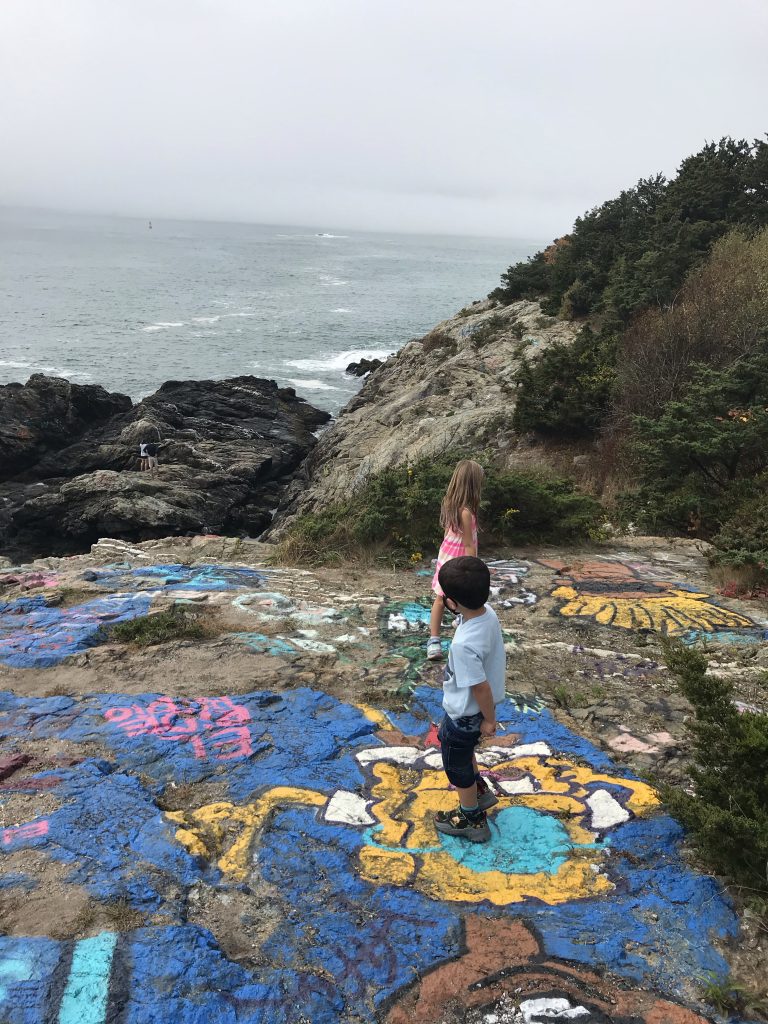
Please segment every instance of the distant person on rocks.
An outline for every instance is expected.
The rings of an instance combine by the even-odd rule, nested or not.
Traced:
[[[158,468],[158,458],[159,446],[152,442],[145,444],[149,471],[153,477],[154,477]]]
[[[148,468],[147,443],[141,443],[139,455],[140,459],[140,471],[146,471]]]
[[[430,638],[427,645],[426,655],[429,660],[439,660],[443,657],[440,634],[445,605],[439,579],[440,570],[449,560],[464,556],[477,556],[477,515],[480,503],[484,471],[476,461],[462,460],[456,466],[441,506],[440,523],[445,532],[438,554],[436,567],[432,582],[432,589],[435,595],[430,618]]]
[[[433,821],[438,832],[476,842],[486,842],[491,838],[485,811],[499,801],[480,774],[474,751],[481,739],[493,737],[497,731],[496,707],[505,697],[506,660],[501,626],[494,611],[487,603],[490,591],[490,573],[486,564],[478,558],[465,556],[450,560],[440,569],[439,578],[445,605],[460,618],[450,649],[443,684],[443,717],[438,733],[444,770],[449,781],[458,791],[459,807],[449,812],[439,811]]]

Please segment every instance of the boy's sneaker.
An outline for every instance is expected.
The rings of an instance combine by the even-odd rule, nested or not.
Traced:
[[[485,811],[499,803],[498,799],[492,790],[482,776],[478,776],[476,780],[477,788],[477,794],[478,806],[480,810]]]
[[[435,829],[441,833],[466,839],[472,842],[486,842],[490,840],[491,836],[485,813],[479,810],[476,814],[466,814],[460,806],[450,812],[438,811],[434,819]]]
[[[443,657],[442,647],[440,638],[436,637],[431,637],[428,642],[426,649],[426,656],[428,660],[441,660]]]

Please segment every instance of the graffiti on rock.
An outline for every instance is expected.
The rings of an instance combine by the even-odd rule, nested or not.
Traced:
[[[44,837],[48,834],[50,824],[45,820],[40,820],[10,827],[0,830],[0,845],[6,848],[12,848],[29,845],[28,840]]]
[[[428,637],[431,603],[419,602],[385,601],[380,607],[377,614],[379,634],[388,651],[378,663],[384,665],[389,663],[401,666],[396,694],[407,697],[413,690],[433,669],[425,659],[425,642]],[[441,644],[445,658],[450,646],[450,640],[442,636]]]
[[[638,574],[637,569],[619,562],[607,561],[586,562],[571,566],[558,560],[542,560],[541,564],[556,570],[559,576],[567,582],[554,588],[551,595],[562,602],[555,611],[566,618],[629,630],[651,630],[693,642],[705,634],[715,638],[720,632],[755,627],[755,623],[744,615],[720,606],[707,593],[674,585],[670,582],[649,580]]]
[[[151,598],[146,594],[134,594],[115,594],[68,608],[50,607],[42,595],[21,598],[8,602],[0,602],[0,662],[16,668],[37,668],[57,665],[65,658],[84,651],[106,641],[105,627],[147,614]]]
[[[339,622],[346,617],[335,608],[317,605],[303,600],[295,600],[278,592],[242,593],[231,602],[236,609],[254,616],[261,621],[288,619],[308,625],[318,625]]]
[[[495,560],[487,563],[491,576],[491,598],[490,603],[506,608],[517,606],[531,607],[537,603],[537,595],[523,586],[521,581],[529,571],[530,566],[505,560]]]
[[[57,808],[47,813],[48,833],[22,840],[36,849],[28,870],[33,881],[38,862],[57,862],[65,880],[100,901],[123,900],[159,923],[82,947],[44,937],[0,938],[0,963],[23,962],[0,977],[3,1024],[57,1024],[77,1020],[73,973],[94,983],[81,989],[106,1020],[151,1024],[159,1014],[180,1024],[235,1019],[244,1024],[292,1024],[300,1017],[322,1024],[348,1019],[379,1019],[425,997],[425,986],[449,988],[437,975],[451,964],[466,966],[474,924],[507,929],[502,943],[481,942],[487,956],[484,988],[471,988],[482,976],[466,975],[462,998],[469,1010],[520,989],[517,1009],[538,999],[564,1000],[593,1012],[595,1021],[613,988],[589,979],[616,975],[617,1021],[659,1022],[645,1005],[628,1001],[636,989],[656,989],[666,997],[646,997],[664,1007],[682,997],[690,978],[726,971],[714,938],[736,934],[736,917],[714,879],[695,874],[680,856],[681,829],[659,809],[653,792],[543,710],[531,714],[505,702],[499,711],[505,734],[482,752],[487,778],[500,798],[491,815],[494,840],[479,850],[437,837],[428,820],[432,810],[455,803],[429,739],[429,724],[439,715],[440,691],[419,685],[406,712],[367,711],[308,688],[245,694],[217,706],[163,700],[158,694],[35,698],[0,692],[0,735],[16,743],[53,738],[71,743],[98,741],[105,754],[55,771]],[[241,963],[226,958],[212,933],[189,920],[199,891],[229,899],[252,891],[258,908],[266,890],[277,925],[250,939],[254,954]],[[253,754],[221,762],[212,741],[218,727],[248,728]],[[158,803],[183,784],[183,808],[159,812]],[[190,784],[214,783],[200,803],[189,805]],[[200,739],[207,756],[200,758],[189,737]],[[108,713],[122,708],[122,724]],[[54,777],[47,771],[27,782]],[[204,920],[216,931],[215,914]]]
[[[0,589],[17,588],[21,590],[31,590],[41,588],[49,588],[56,587],[60,581],[57,573],[53,572],[25,571],[14,570],[9,572],[0,572]]]
[[[191,566],[180,564],[166,564],[146,565],[133,568],[127,563],[118,563],[93,572],[89,570],[89,577],[96,576],[93,582],[112,591],[151,591],[164,590],[170,592],[213,592],[217,591],[252,590],[260,587],[266,579],[266,572],[250,568],[215,564],[206,564]]]
[[[490,783],[501,800],[488,814],[494,842],[472,848],[452,837],[437,837],[431,821],[435,813],[455,805],[455,796],[446,785],[439,752],[411,747],[368,748],[355,755],[366,773],[372,798],[369,811],[377,825],[365,831],[366,844],[359,853],[361,875],[372,882],[411,886],[434,898],[472,902],[484,900],[501,907],[533,897],[551,905],[610,891],[613,885],[602,871],[605,832],[656,806],[657,801],[650,788],[640,783],[594,773],[555,755],[545,743],[486,748],[478,761],[494,770]]]
[[[473,1020],[505,1020],[520,1024],[541,1024],[553,1020],[575,1020],[587,1024],[707,1024],[705,1019],[692,1011],[647,992],[628,988],[617,979],[599,975],[570,962],[547,956],[534,929],[522,920],[506,921],[468,915],[463,922],[463,954],[458,960],[437,967],[400,994],[386,1017],[386,1024],[430,1024],[456,1005],[478,1014]]]
[[[201,697],[194,701],[174,700],[168,697],[161,697],[144,707],[137,704],[105,710],[105,719],[124,731],[128,737],[151,736],[164,740],[188,743],[196,758],[205,759],[211,753],[219,761],[249,756],[253,753],[249,728],[250,714],[246,707],[234,704],[229,697],[211,698]]]
[[[636,736],[625,726],[619,725],[619,734],[607,740],[608,744],[612,749],[622,753],[639,753],[646,754],[657,753],[664,748],[675,745],[677,741],[669,732],[659,731]]]

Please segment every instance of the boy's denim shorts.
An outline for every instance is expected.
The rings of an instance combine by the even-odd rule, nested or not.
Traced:
[[[438,731],[444,770],[451,784],[459,788],[469,788],[475,781],[473,762],[474,750],[481,738],[480,725],[483,719],[482,712],[453,720],[445,713]]]

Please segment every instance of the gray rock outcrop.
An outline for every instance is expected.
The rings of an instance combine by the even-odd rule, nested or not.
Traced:
[[[487,302],[479,303],[443,322],[422,338],[413,340],[367,377],[363,386],[321,438],[296,479],[289,487],[269,537],[278,538],[295,515],[316,510],[349,497],[373,476],[386,468],[434,456],[453,448],[480,451],[487,447],[511,455],[521,442],[510,426],[515,403],[517,372],[522,362],[538,355],[554,342],[571,344],[579,331],[578,325],[544,316],[537,302],[523,301],[502,308]]]

